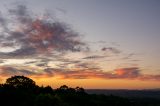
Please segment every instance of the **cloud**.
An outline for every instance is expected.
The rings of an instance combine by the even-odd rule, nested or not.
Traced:
[[[160,75],[156,75],[146,74],[141,73],[141,70],[137,67],[124,68],[116,69],[112,71],[106,72],[102,70],[99,68],[95,68],[91,66],[88,66],[88,64],[84,65],[85,64],[79,64],[79,69],[77,65],[77,68],[45,68],[39,71],[34,69],[19,68],[10,66],[1,66],[0,69],[0,76],[6,76],[8,77],[14,75],[20,75],[31,76],[36,78],[43,77],[53,77],[58,76],[59,78],[66,79],[88,79],[92,78],[109,79],[120,79],[137,80],[148,81],[152,80],[156,81],[160,81]]]
[[[37,54],[36,53],[35,49],[31,48],[22,48],[15,51],[6,53],[1,52],[0,54],[0,58],[8,59],[13,58],[18,58],[16,59],[20,58],[33,57],[36,55],[39,55]]]
[[[61,8],[58,8],[57,6],[56,10],[64,14],[68,13],[67,12],[65,9]]]
[[[92,70],[93,72],[99,70],[97,71],[101,71],[101,68],[96,65],[98,64],[91,62],[93,63],[87,62],[80,62],[82,63],[75,64],[75,68],[83,71],[84,70]]]
[[[121,51],[116,48],[110,47],[103,47],[101,50],[101,51],[110,52],[117,54],[121,53]]]
[[[76,69],[78,70],[65,69],[61,69],[51,68],[47,68],[43,71],[49,75],[56,75],[63,79],[85,79],[92,78],[94,75],[96,78],[96,73],[98,72],[91,70],[87,69],[89,70],[84,70]]]
[[[0,14],[0,25],[2,26],[6,26],[6,21],[2,15],[1,11]]]
[[[30,61],[28,62],[23,63],[25,64],[34,64],[38,62],[36,61]]]
[[[57,75],[61,77],[63,79],[87,79],[94,78],[111,79],[121,79],[138,80],[143,80],[147,81],[151,80],[160,81],[160,75],[156,75],[144,74],[140,73],[140,69],[136,67],[133,67],[129,68],[123,68],[117,69],[113,71],[109,72],[105,72],[97,68],[97,69],[95,68],[94,70],[89,68],[82,68],[81,70],[81,68],[73,70],[71,69],[63,69],[47,68],[45,69],[45,73],[49,73],[46,75]]]
[[[159,81],[160,79],[160,75],[153,75],[145,74],[141,74],[139,69],[134,67],[135,68],[129,68],[119,69],[113,70],[116,72],[106,72],[98,70],[86,70],[72,71],[61,73],[59,74],[63,75],[63,78],[73,78],[80,79],[95,78],[110,79],[123,79],[138,80],[152,80]]]
[[[7,66],[0,66],[0,76],[3,77],[4,76],[9,77],[15,75],[22,75],[26,76],[39,77],[53,77],[54,75],[54,73],[50,71],[45,69],[43,70],[34,69],[33,67],[33,69],[31,68],[26,69],[26,67],[24,68],[25,67],[21,67]]]
[[[48,63],[40,63],[36,64],[36,66],[43,67],[47,67]]]
[[[0,69],[0,75],[2,76],[6,76],[19,75],[34,75],[37,73],[24,69],[20,69],[8,66],[1,66]]]
[[[119,78],[136,78],[140,76],[140,72],[139,68],[135,67],[130,67],[132,68],[124,68],[113,70],[115,71],[115,75]]]
[[[139,80],[144,80],[142,81],[149,80],[160,81],[160,75],[141,75],[143,76],[139,77]]]
[[[49,15],[45,15],[39,16],[41,15],[35,15],[31,12],[29,11],[25,5],[19,5],[13,9],[9,9],[9,15],[4,17],[2,13],[0,16],[0,21],[2,29],[2,31],[0,37],[0,47],[7,47],[14,48],[14,51],[5,53],[4,52],[0,52],[0,57],[6,57],[10,58],[15,57],[19,57],[43,54],[46,54],[56,52],[65,52],[67,51],[76,52],[80,51],[86,47],[85,43],[81,41],[80,36],[80,35],[71,29],[67,24],[63,23],[51,18]],[[6,22],[10,20],[10,22],[6,23]]]
[[[124,60],[130,59],[137,54],[131,53],[129,54],[128,54],[121,59],[125,59]]]
[[[0,60],[0,64],[4,63],[4,60]]]
[[[99,59],[107,57],[108,56],[96,55],[91,55],[93,56],[88,56],[81,59]]]

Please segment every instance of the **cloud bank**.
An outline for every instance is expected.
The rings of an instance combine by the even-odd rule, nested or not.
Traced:
[[[137,67],[124,68],[116,69],[112,71],[108,72],[103,71],[98,68],[94,68],[90,66],[84,65],[86,66],[82,65],[80,67],[76,69],[77,68],[72,69],[54,68],[44,68],[44,69],[40,71],[33,69],[22,69],[14,67],[8,66],[1,66],[0,68],[0,72],[1,76],[6,76],[19,75],[23,75],[35,77],[52,77],[57,76],[62,79],[89,79],[93,78],[108,79],[120,79],[137,80],[149,80],[160,81],[160,75],[154,75],[146,74],[142,74],[140,69]]]

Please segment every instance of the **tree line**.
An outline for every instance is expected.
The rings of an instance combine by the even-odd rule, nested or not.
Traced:
[[[0,106],[136,106],[132,101],[127,98],[120,97],[111,95],[110,96],[102,95],[90,94],[86,93],[84,89],[80,87],[72,88],[65,85],[62,86],[56,89],[54,89],[49,86],[40,86],[36,85],[35,81],[27,77],[23,76],[13,76],[9,78],[8,78],[4,84],[0,84]]]

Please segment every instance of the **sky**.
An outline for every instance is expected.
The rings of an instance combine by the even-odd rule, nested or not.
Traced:
[[[16,75],[23,75],[34,79],[38,85],[49,85],[55,88],[65,84],[72,87],[79,86],[88,89],[149,89],[160,88],[160,53],[160,1],[158,0],[1,0],[0,7],[0,82],[3,83],[8,77]]]

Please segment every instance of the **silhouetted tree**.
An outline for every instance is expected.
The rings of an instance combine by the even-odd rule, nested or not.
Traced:
[[[5,84],[11,86],[12,86],[16,88],[22,88],[25,89],[23,88],[27,89],[29,88],[30,89],[37,87],[36,86],[35,82],[31,79],[24,76],[12,76],[12,77],[7,79]]]
[[[39,88],[40,92],[40,93],[49,94],[53,94],[53,89],[49,86],[43,87],[43,86]]]
[[[44,86],[41,87],[37,86],[33,80],[29,78],[22,76],[14,76],[12,77],[7,79],[5,84],[0,84],[0,106],[122,106],[160,106],[160,99],[142,98],[143,99],[136,98],[132,98],[126,99],[128,98],[119,97],[111,95],[110,96],[93,94],[87,94],[84,89],[80,87],[72,88],[65,85],[61,86],[61,87],[54,90],[49,86],[43,87]]]
[[[85,90],[81,87],[76,87],[75,90],[76,92],[81,93],[85,93]]]
[[[36,97],[35,102],[35,106],[57,106],[58,104],[58,99],[53,96],[54,95],[48,94],[40,94]]]
[[[63,90],[68,90],[68,86],[64,85],[63,85],[58,89]]]

